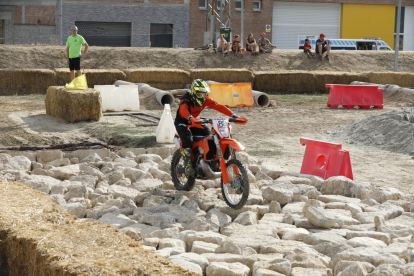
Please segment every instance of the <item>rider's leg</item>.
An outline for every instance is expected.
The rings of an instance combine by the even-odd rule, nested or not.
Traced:
[[[195,172],[192,161],[192,143],[193,141],[192,136],[193,136],[191,132],[187,127],[187,126],[183,124],[182,126],[181,124],[175,127],[180,137],[182,144],[182,149],[181,153],[183,156],[184,161],[185,165],[185,171],[186,175],[190,176],[194,176]]]

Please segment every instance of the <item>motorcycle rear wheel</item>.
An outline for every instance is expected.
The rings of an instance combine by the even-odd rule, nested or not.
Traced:
[[[223,183],[223,179],[221,179],[221,185],[223,198],[224,198],[228,206],[234,209],[238,209],[242,208],[245,204],[248,198],[249,194],[249,182],[248,178],[247,171],[242,162],[236,159],[231,159],[226,164],[230,182],[225,184]],[[234,167],[236,167],[239,169],[240,173],[236,175],[234,171]]]
[[[195,177],[193,176],[187,177],[185,174],[185,162],[180,150],[177,150],[173,155],[171,163],[171,174],[173,182],[174,185],[176,189],[182,191],[180,190],[190,191],[194,187],[195,181]]]

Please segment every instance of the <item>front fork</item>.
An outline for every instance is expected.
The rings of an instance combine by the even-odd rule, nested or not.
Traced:
[[[222,174],[222,179],[224,184],[226,184],[230,182],[227,170],[226,161],[224,157],[223,156],[222,147],[221,149],[220,141],[216,133],[214,136],[214,141],[217,149],[220,165],[221,170]],[[232,159],[236,159],[236,157],[234,149],[232,147],[228,146],[230,150],[231,157]],[[234,166],[233,169],[236,175],[237,175],[241,172],[240,171],[237,166]]]

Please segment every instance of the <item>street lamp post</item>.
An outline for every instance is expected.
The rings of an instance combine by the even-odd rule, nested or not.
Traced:
[[[396,72],[398,72],[398,58],[399,48],[400,30],[401,12],[401,8],[402,0],[399,0],[398,2],[397,15],[397,22],[396,31],[395,46],[394,44],[395,51],[394,70]]]

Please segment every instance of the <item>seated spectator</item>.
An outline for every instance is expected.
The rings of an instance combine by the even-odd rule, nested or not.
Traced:
[[[326,56],[325,56],[328,61],[330,61],[329,55],[330,53],[330,42],[329,40],[325,40],[325,36],[324,34],[320,34],[320,38],[316,41],[316,53],[319,54],[319,58],[322,62],[323,60],[323,55],[326,51]]]
[[[257,41],[253,38],[253,34],[251,33],[250,33],[247,38],[246,41],[246,50],[252,52],[252,55],[256,55],[259,54],[259,47],[256,42]]]
[[[241,50],[242,46],[241,47],[240,36],[236,34],[234,37],[235,37],[235,38],[232,43],[232,51],[236,53],[235,54],[236,56],[240,55],[244,55],[243,54]]]
[[[305,39],[305,43],[303,47],[304,51],[304,53],[306,53],[309,58],[317,56],[311,52],[312,47],[309,43],[309,39]]]
[[[273,49],[277,48],[276,46],[272,45],[268,39],[266,38],[266,34],[264,31],[261,35],[261,37],[258,42],[260,52],[265,53],[271,53]]]
[[[224,34],[222,34],[218,37],[217,42],[217,50],[222,52],[222,57],[228,57],[230,56],[229,52],[230,48],[230,42],[227,42],[225,38],[224,39]]]

